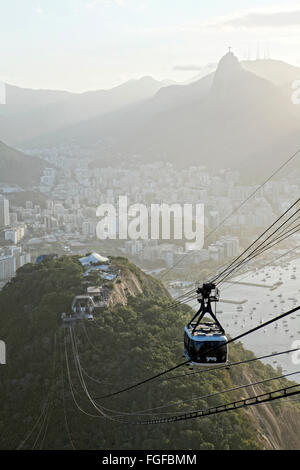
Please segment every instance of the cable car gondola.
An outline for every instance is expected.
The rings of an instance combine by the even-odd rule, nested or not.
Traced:
[[[184,330],[184,355],[191,364],[196,365],[217,365],[226,363],[228,359],[227,337],[222,326],[212,311],[211,302],[217,302],[219,299],[219,292],[215,285],[211,283],[207,283],[197,290],[198,300],[200,304],[200,308],[189,323]],[[201,321],[207,314],[213,318],[213,322]]]

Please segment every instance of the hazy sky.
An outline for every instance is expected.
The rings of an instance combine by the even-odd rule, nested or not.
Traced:
[[[199,67],[218,61],[230,44],[239,58],[255,58],[259,49],[261,57],[268,53],[272,58],[281,59],[300,66],[300,2],[266,0],[0,0],[1,36],[1,57],[0,80],[21,86],[37,88],[65,89],[75,91],[112,87],[127,79],[150,75],[158,79],[166,78],[183,81],[192,76]]]

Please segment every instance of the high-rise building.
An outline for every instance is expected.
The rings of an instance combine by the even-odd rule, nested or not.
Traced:
[[[8,226],[10,222],[9,217],[9,201],[6,199],[2,197],[0,197],[0,228],[3,227]]]
[[[0,257],[0,281],[5,280],[10,278],[14,276],[16,272],[16,260],[14,256],[7,256],[5,257]]]
[[[9,240],[16,244],[24,237],[25,233],[25,226],[21,224],[18,225],[20,226],[17,226],[11,229],[7,230],[5,230],[5,240]]]

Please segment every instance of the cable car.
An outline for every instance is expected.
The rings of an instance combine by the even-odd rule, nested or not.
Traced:
[[[223,364],[227,362],[227,338],[216,324],[212,323],[205,323],[198,326],[193,335],[192,333],[194,326],[192,323],[189,328],[185,326],[184,344],[185,348],[184,353],[186,358],[193,364],[198,365],[219,364]]]
[[[227,338],[224,329],[212,311],[211,302],[217,302],[219,299],[219,291],[213,283],[207,283],[197,290],[198,300],[200,304],[200,308],[189,323],[184,329],[184,355],[189,362],[194,365],[215,365],[226,364],[228,360],[228,355]],[[209,314],[213,320],[212,322],[200,321]]]

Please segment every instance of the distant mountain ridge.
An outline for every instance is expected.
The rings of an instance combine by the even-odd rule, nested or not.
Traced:
[[[278,86],[283,87],[290,86],[294,80],[300,79],[300,67],[295,66],[281,60],[269,59],[260,59],[252,60],[244,60],[240,62],[242,67],[246,70],[255,74],[258,76],[267,80]],[[187,84],[197,81],[210,73],[214,73],[216,71],[218,64],[210,64],[206,67],[203,67],[200,72],[185,82]]]
[[[78,94],[61,91],[37,90],[24,89],[8,85],[6,87],[6,105],[0,107],[0,139],[15,146],[24,142],[55,131],[63,127],[100,115],[115,111],[121,108],[152,97],[162,87],[167,85],[150,77],[144,77],[138,80],[130,80],[109,90],[97,90]]]
[[[300,67],[294,66],[287,63],[283,61],[278,60],[266,59],[259,59],[252,61],[244,61],[240,64],[242,64],[243,68],[279,86],[286,86],[291,87],[291,85],[294,80],[300,80]]]
[[[66,145],[88,148],[95,154],[95,166],[100,166],[108,161],[112,164],[125,163],[133,157],[140,162],[169,161],[179,166],[199,164],[214,168],[230,167],[243,170],[250,176],[260,171],[267,172],[270,167],[274,169],[300,147],[299,129],[300,119],[300,108],[292,104],[287,88],[282,85],[288,77],[296,76],[298,68],[279,61],[266,61],[240,62],[230,51],[219,62],[216,71],[186,85],[167,85],[147,77],[137,81],[131,81],[111,90],[85,93],[77,96],[69,95],[60,100],[57,94],[47,96],[44,100],[51,98],[52,102],[31,112],[28,121],[24,124],[24,116],[0,116],[0,130],[5,134],[9,125],[13,140],[22,141],[22,148],[33,148],[58,147]],[[276,71],[280,69],[281,73],[276,83]]]
[[[82,146],[90,146],[98,156],[95,164],[101,166],[103,159],[109,158],[118,162],[126,160],[135,154],[143,162],[159,160],[169,161],[177,165],[198,164],[213,168],[228,167],[246,170],[248,174],[269,170],[270,164],[273,169],[300,146],[300,141],[298,137],[299,121],[296,116],[295,108],[279,87],[255,74],[244,69],[231,51],[221,59],[216,72],[188,85],[175,85],[160,89],[153,97],[141,103],[61,129],[39,141],[39,146],[47,145],[76,144]]]

